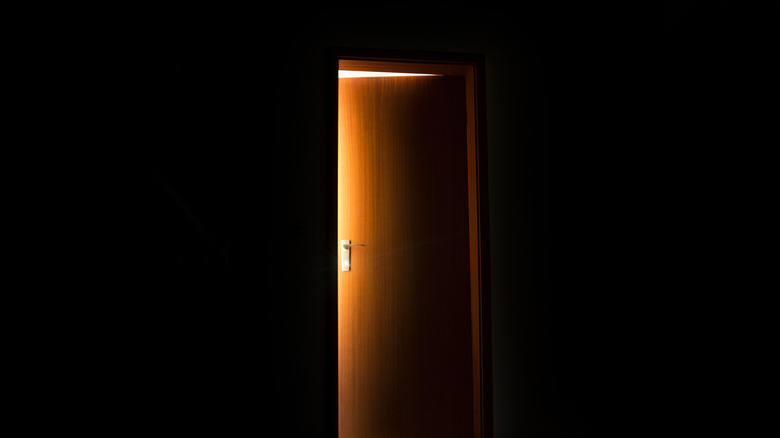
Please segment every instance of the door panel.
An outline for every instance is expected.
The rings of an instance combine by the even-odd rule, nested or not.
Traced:
[[[339,436],[343,438],[410,437],[438,438],[474,437],[474,375],[472,368],[472,323],[470,288],[468,175],[466,117],[466,84],[462,76],[339,79],[338,236],[366,247],[352,247],[351,271],[339,272],[338,326]]]

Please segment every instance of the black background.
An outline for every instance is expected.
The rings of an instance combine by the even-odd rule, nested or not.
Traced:
[[[51,43],[81,54],[64,65],[90,65],[79,80],[89,94],[63,80],[68,95],[90,109],[78,124],[86,133],[71,139],[91,144],[72,174],[80,182],[59,211],[80,225],[48,260],[67,267],[64,279],[75,293],[55,299],[51,308],[67,308],[66,324],[79,330],[46,332],[59,349],[60,404],[78,406],[75,418],[100,431],[195,431],[229,437],[244,429],[262,436],[304,437],[335,436],[334,302],[329,283],[336,265],[336,246],[329,241],[329,118],[328,49],[334,46],[486,54],[493,304],[493,401],[495,437],[604,437],[612,428],[629,437],[658,425],[660,419],[691,412],[672,400],[712,391],[697,361],[714,347],[713,334],[730,332],[701,308],[719,305],[711,286],[734,287],[739,262],[722,255],[740,246],[732,237],[710,238],[744,225],[760,192],[770,175],[758,158],[772,143],[763,135],[773,113],[759,109],[764,102],[773,107],[769,82],[778,8],[733,2],[667,2],[664,14],[560,4],[438,9],[389,4],[375,7],[294,6],[238,11],[199,9],[128,11],[99,16],[89,27],[68,29],[80,36],[74,44]],[[710,335],[688,337],[683,348],[664,344],[665,354],[647,353],[663,328],[693,317]],[[663,386],[668,403],[646,406],[643,401],[670,376],[682,376],[687,384]]]

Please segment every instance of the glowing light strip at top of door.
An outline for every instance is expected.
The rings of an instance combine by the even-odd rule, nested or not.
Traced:
[[[385,72],[365,71],[343,70],[338,70],[338,78],[351,78],[374,77],[386,77],[409,76],[439,76],[441,75],[435,74],[408,73],[394,72]]]

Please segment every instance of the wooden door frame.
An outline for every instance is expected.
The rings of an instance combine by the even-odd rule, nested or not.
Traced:
[[[348,62],[352,70],[368,70],[381,64],[382,71],[451,74],[465,77],[467,92],[467,130],[469,218],[471,277],[472,334],[477,333],[472,339],[472,362],[474,366],[474,410],[475,438],[492,438],[492,376],[490,266],[487,149],[485,86],[485,59],[483,55],[380,50],[347,48],[335,48],[328,53],[327,74],[329,98],[328,141],[328,182],[327,235],[328,253],[334,256],[332,262],[333,270],[328,280],[328,386],[329,400],[328,423],[332,436],[338,437],[338,274],[339,258],[337,229],[338,217],[338,71],[341,59]]]

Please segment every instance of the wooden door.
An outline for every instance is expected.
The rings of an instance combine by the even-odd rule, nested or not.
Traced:
[[[338,237],[364,246],[351,249],[351,270],[338,272],[338,417],[340,438],[374,438],[387,437],[454,438],[475,436],[475,384],[471,288],[467,138],[467,88],[463,75],[339,79],[338,103]]]

